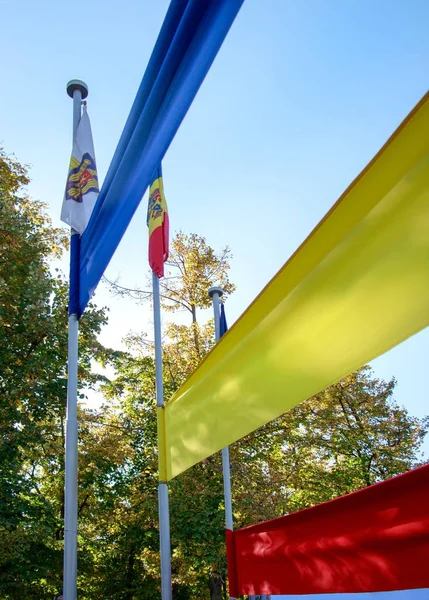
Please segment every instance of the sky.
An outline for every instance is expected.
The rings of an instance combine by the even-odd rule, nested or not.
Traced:
[[[290,256],[428,89],[429,39],[427,31],[429,8],[428,0],[300,0],[245,0],[244,5],[164,160],[164,181],[172,229],[202,234],[217,251],[227,245],[232,249],[231,278],[238,288],[225,307],[230,325]],[[169,4],[166,0],[95,1],[81,4],[40,0],[0,0],[0,84],[0,146],[31,167],[30,195],[45,202],[55,225],[60,225],[59,216],[71,147],[72,103],[65,91],[67,80],[82,78],[89,86],[88,111],[91,118],[99,177],[103,180]],[[398,379],[395,398],[414,415],[422,416],[428,412],[426,377],[429,336],[427,329],[373,362],[376,376]],[[148,273],[145,197],[105,274],[123,285],[145,287]],[[149,306],[135,306],[131,300],[113,298],[105,286],[100,285],[94,301],[110,308],[110,322],[102,334],[102,342],[117,348],[129,330],[142,330],[151,335],[152,323]],[[61,265],[67,271],[67,259]]]

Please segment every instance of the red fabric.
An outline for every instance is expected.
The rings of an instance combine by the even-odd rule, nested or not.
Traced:
[[[238,596],[237,585],[236,572],[235,555],[234,542],[233,531],[229,529],[226,529],[226,548],[227,554],[228,572],[229,592],[229,596],[234,598]]]
[[[229,545],[235,552],[235,563],[233,572],[237,579],[236,594],[309,594],[350,592],[348,593],[383,591],[429,587],[429,465],[329,502],[277,519],[235,531]]]
[[[169,222],[168,213],[165,211],[162,225],[155,228],[149,238],[149,264],[153,272],[160,278],[164,276],[164,262],[168,259],[169,253]]]

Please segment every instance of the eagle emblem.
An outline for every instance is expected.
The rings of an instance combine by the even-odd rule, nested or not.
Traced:
[[[150,220],[154,220],[159,218],[163,216],[162,198],[159,186],[153,190],[150,195],[148,205],[147,220],[147,224],[149,224]]]
[[[66,192],[66,200],[73,200],[80,203],[83,202],[83,196],[92,191],[98,194],[99,190],[98,180],[95,162],[92,158],[89,153],[84,153],[80,162],[74,157],[71,158],[69,174],[67,179]]]

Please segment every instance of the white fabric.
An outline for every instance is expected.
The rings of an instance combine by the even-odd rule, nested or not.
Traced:
[[[82,234],[88,223],[93,209],[98,196],[98,181],[97,183],[97,191],[91,190],[82,195],[82,203],[67,197],[67,188],[64,197],[61,214],[61,220],[66,223],[72,228],[80,234]],[[92,160],[91,167],[95,168],[95,156],[90,122],[85,105],[77,130],[72,152],[72,160],[67,183],[69,183],[70,174],[73,167],[73,159],[80,164],[85,153],[89,154]],[[77,182],[78,187],[80,182]]]

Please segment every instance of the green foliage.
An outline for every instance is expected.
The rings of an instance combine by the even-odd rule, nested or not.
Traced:
[[[66,393],[67,331],[67,289],[59,277],[51,276],[49,262],[60,255],[67,243],[63,230],[53,229],[44,211],[44,205],[28,198],[24,187],[28,182],[27,170],[1,151],[0,163],[0,438],[0,598],[48,598],[61,583],[62,567],[63,455]],[[80,379],[83,386],[94,386],[99,378],[91,372],[90,364],[93,359],[101,358],[106,361],[107,353],[97,341],[97,335],[106,320],[104,313],[92,307],[82,321],[80,341]]]

